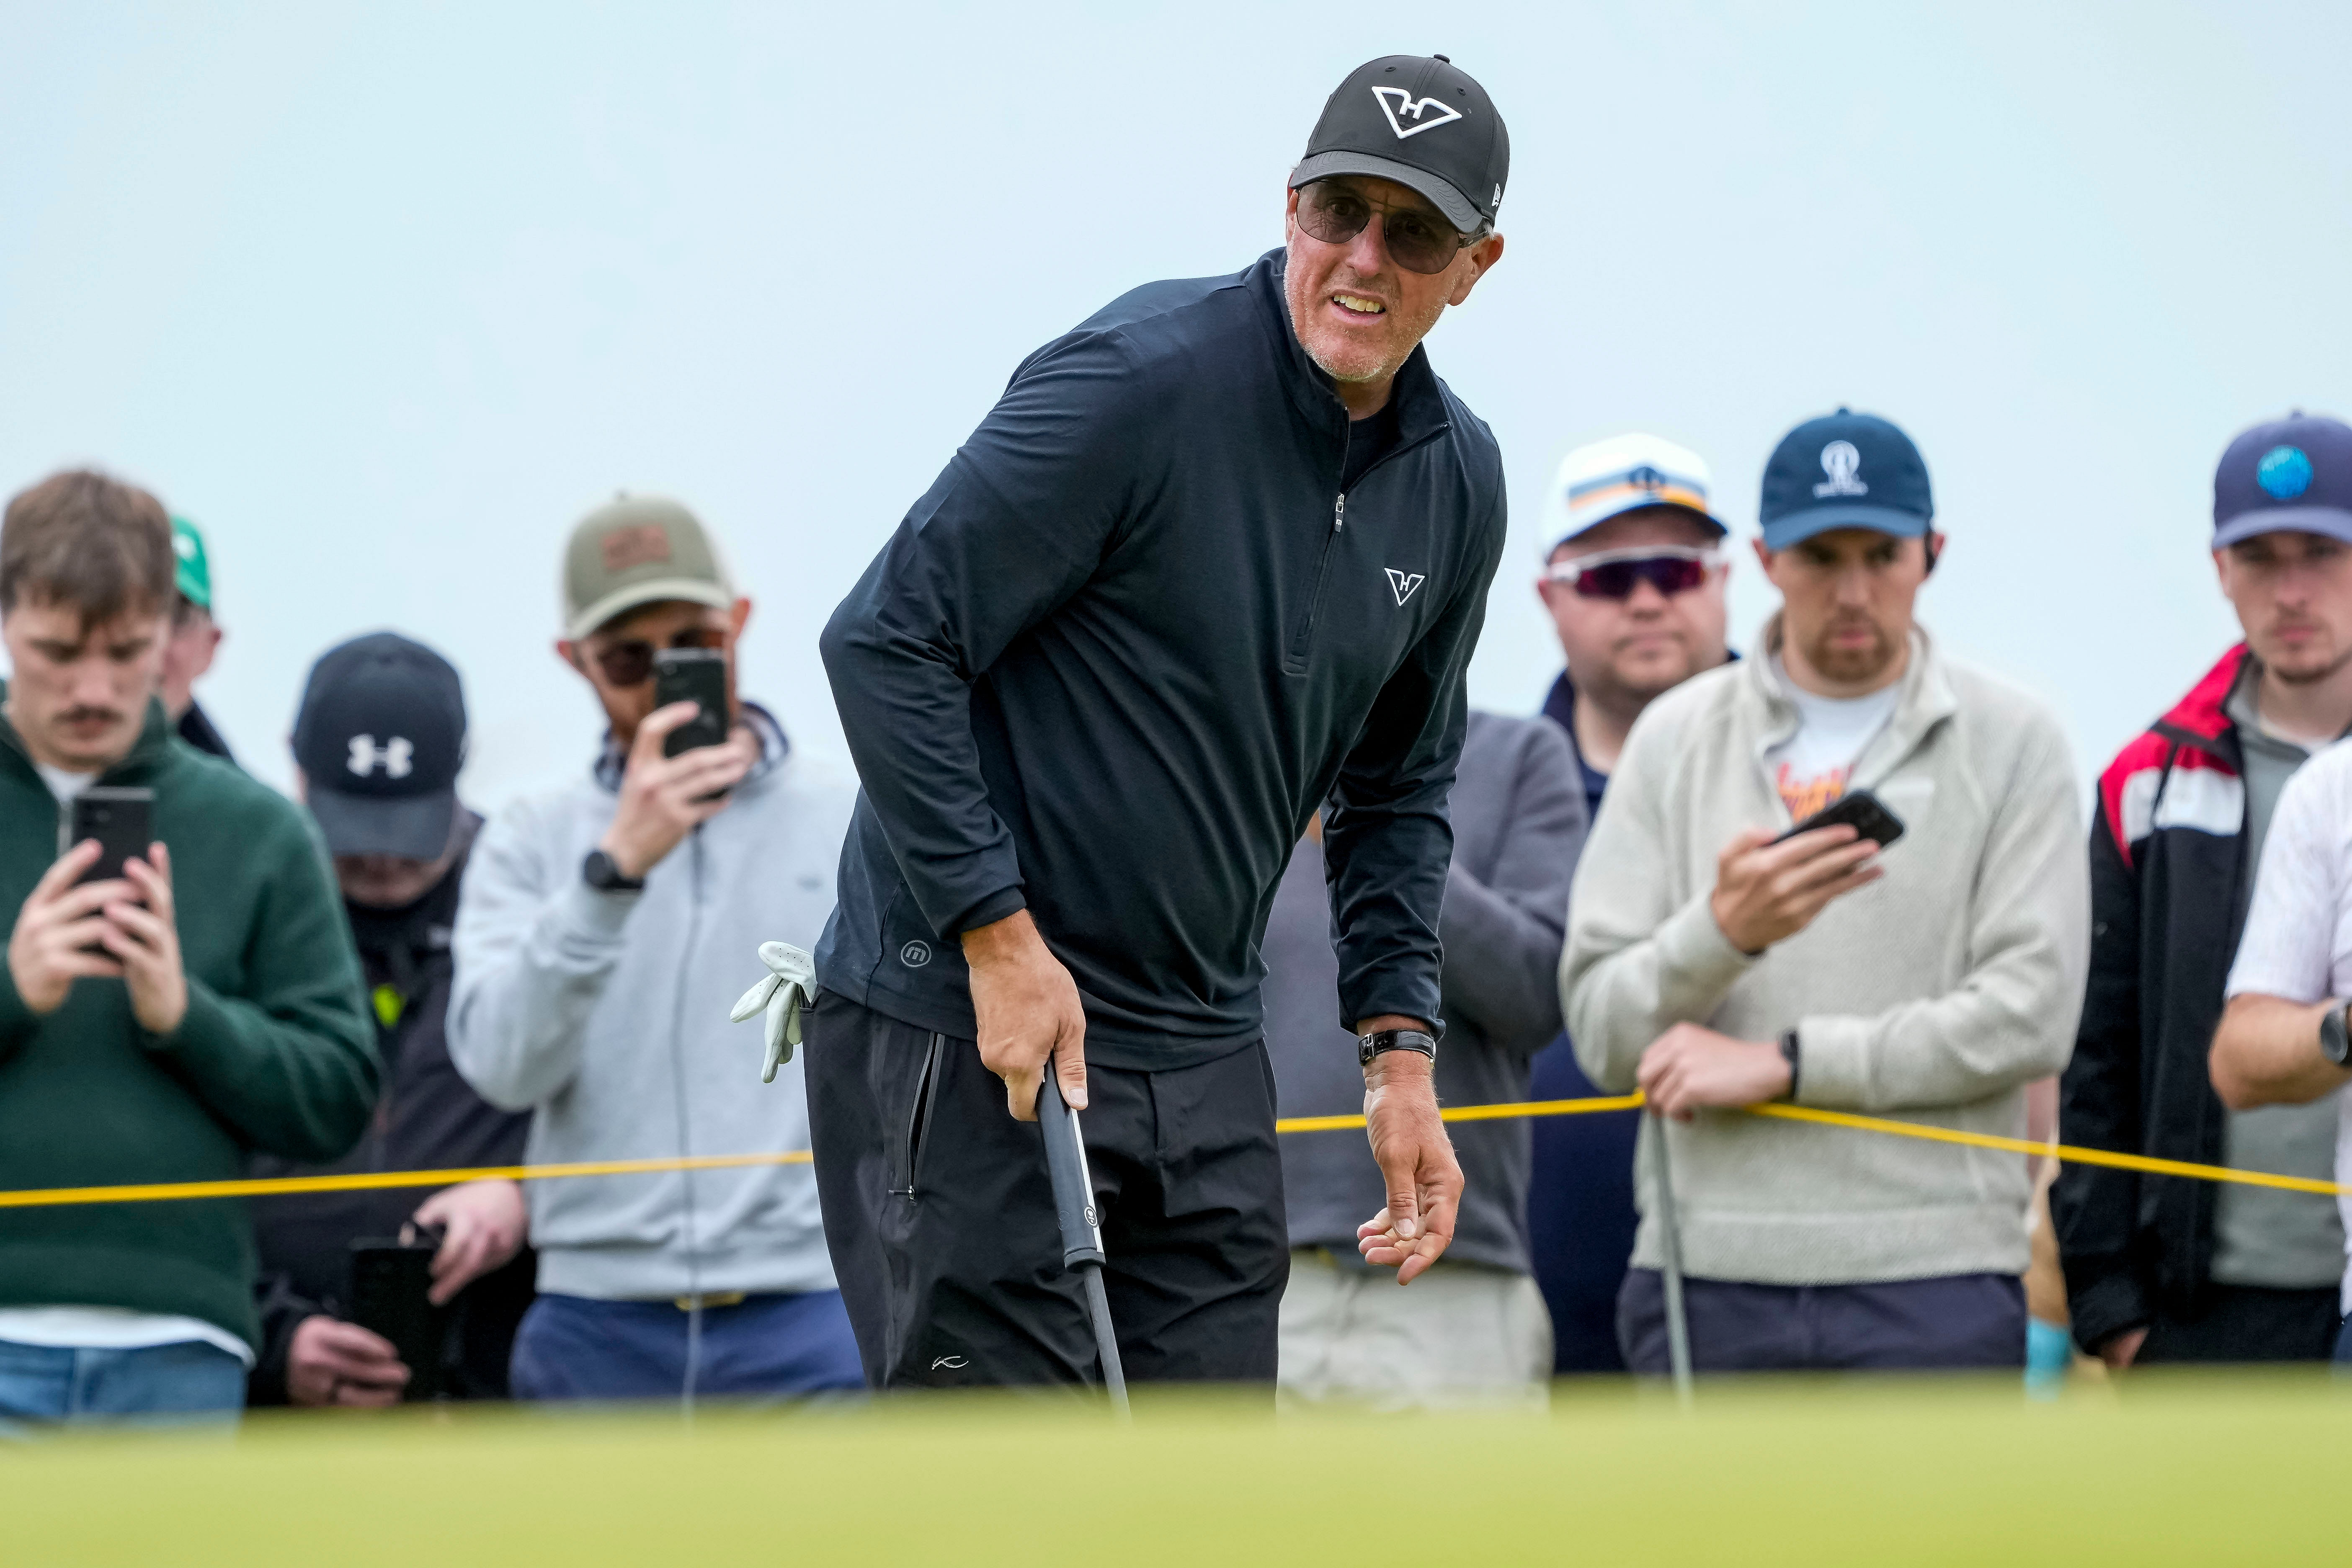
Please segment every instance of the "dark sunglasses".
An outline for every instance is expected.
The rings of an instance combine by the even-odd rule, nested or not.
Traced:
[[[654,672],[655,644],[641,638],[632,638],[616,643],[593,656],[595,663],[607,682],[615,687],[632,687],[651,679]],[[717,649],[724,645],[724,634],[706,628],[695,627],[677,632],[666,646],[673,649]]]
[[[1297,219],[1304,231],[1324,244],[1345,245],[1363,232],[1376,211],[1381,217],[1384,242],[1389,255],[1401,268],[1426,276],[1443,272],[1473,239],[1435,216],[1417,208],[1378,205],[1353,187],[1321,179],[1300,188]]]
[[[1718,551],[1673,547],[1650,548],[1602,552],[1550,565],[1546,574],[1549,581],[1568,583],[1580,597],[1622,600],[1629,598],[1639,583],[1647,582],[1663,595],[1669,597],[1698,588],[1723,559]]]

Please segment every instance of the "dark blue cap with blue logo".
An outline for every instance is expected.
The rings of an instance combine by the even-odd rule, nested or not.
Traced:
[[[2226,450],[2214,474],[2214,548],[2221,548],[2267,531],[2316,532],[2352,544],[2352,427],[2338,420],[2294,412],[2284,419],[2257,426],[2238,436]]]
[[[1801,425],[1782,439],[1766,466],[1759,516],[1765,547],[1777,552],[1821,532],[1842,528],[1863,528],[1909,539],[1928,533],[1934,512],[1928,475],[1919,450],[1901,429],[1887,420],[1843,409]]]

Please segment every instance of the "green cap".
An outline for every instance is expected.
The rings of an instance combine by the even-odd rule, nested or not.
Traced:
[[[561,584],[564,635],[575,640],[630,610],[656,602],[686,601],[724,609],[731,606],[737,595],[716,544],[692,513],[676,500],[656,496],[633,496],[624,491],[575,525],[567,548]]]
[[[170,519],[175,561],[175,581],[177,592],[194,605],[209,613],[212,607],[208,554],[203,534],[192,521],[176,515]]]

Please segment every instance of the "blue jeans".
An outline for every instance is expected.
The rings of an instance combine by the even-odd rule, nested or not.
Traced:
[[[527,1311],[517,1332],[510,1367],[512,1396],[526,1401],[676,1399],[688,1384],[689,1314],[669,1301],[615,1301],[542,1293]],[[704,1308],[694,1361],[693,1390],[698,1397],[766,1399],[865,1389],[855,1337],[838,1290],[817,1292],[749,1296],[737,1304]]]
[[[2333,1357],[2334,1363],[2339,1373],[2352,1374],[2352,1318],[2347,1318],[2340,1329]]]
[[[147,1425],[234,1423],[245,1404],[247,1371],[240,1359],[209,1343],[192,1342],[124,1350],[39,1346],[0,1341],[0,1434],[22,1435],[30,1426],[90,1422],[119,1422]]]

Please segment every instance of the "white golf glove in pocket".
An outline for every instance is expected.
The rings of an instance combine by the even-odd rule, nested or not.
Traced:
[[[741,1022],[765,1011],[765,1057],[761,1081],[772,1083],[780,1066],[790,1061],[803,1037],[801,1013],[814,1000],[814,976],[813,958],[806,951],[782,942],[770,942],[761,945],[758,954],[772,973],[745,993],[730,1011],[730,1021]]]

